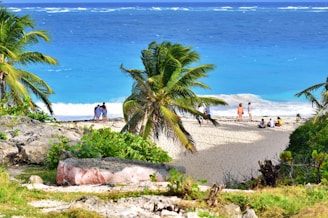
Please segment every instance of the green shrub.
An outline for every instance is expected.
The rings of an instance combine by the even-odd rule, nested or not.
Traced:
[[[38,111],[36,112],[30,112],[26,115],[29,117],[33,119],[37,120],[41,122],[47,122],[45,121],[53,122],[57,120],[46,113],[42,111]]]
[[[154,163],[159,163],[170,162],[172,159],[167,152],[162,149],[152,142],[144,139],[142,137],[134,135],[130,133],[123,134],[113,131],[109,128],[95,130],[91,129],[88,133],[83,136],[81,142],[69,147],[68,140],[64,138],[60,138],[60,142],[56,144],[52,144],[52,146],[49,150],[46,159],[46,166],[51,169],[57,167],[62,150],[69,151],[74,157],[83,158],[115,157],[119,158],[128,159],[139,160]]]
[[[60,141],[59,143],[53,143],[53,141],[50,142],[52,145],[50,149],[48,151],[47,155],[45,159],[45,166],[50,169],[55,169],[58,165],[60,156],[63,150],[64,150],[68,151],[70,148],[68,139],[64,137],[58,137]]]
[[[168,155],[168,153],[156,145],[155,143],[148,140],[144,140],[142,137],[128,133],[123,134],[113,131],[109,128],[103,128],[105,129],[92,130],[87,134],[82,137],[82,145],[84,146],[91,147],[95,151],[100,153],[102,157],[116,157],[120,158],[129,159],[140,160],[153,163],[160,163],[169,162],[173,159]]]
[[[290,176],[294,183],[298,183],[301,184],[310,182],[314,182],[318,183],[320,179],[325,179],[325,182],[328,178],[328,166],[327,162],[328,146],[328,119],[321,119],[321,121],[315,123],[311,121],[313,120],[308,121],[303,125],[297,128],[290,136],[290,140],[289,145],[284,152],[280,154],[280,158],[285,162],[281,169],[281,177],[285,178]]]
[[[204,193],[200,191],[199,186],[199,184],[204,184],[208,181],[204,180],[199,180],[198,182],[194,182],[191,176],[186,176],[186,175],[180,172],[176,169],[171,169],[169,173],[169,178],[166,180],[170,183],[168,185],[169,193],[179,197],[182,197],[184,199],[193,200],[197,199],[198,200],[203,200],[204,196]]]

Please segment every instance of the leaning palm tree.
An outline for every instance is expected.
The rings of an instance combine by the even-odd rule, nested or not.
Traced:
[[[6,102],[7,106],[20,106],[27,104],[29,110],[35,110],[37,107],[35,103],[32,99],[32,94],[43,102],[51,114],[53,113],[51,103],[48,98],[50,94],[55,93],[48,84],[36,75],[18,67],[34,63],[43,63],[56,65],[57,61],[51,57],[35,51],[25,51],[28,47],[42,40],[49,42],[49,38],[47,32],[41,30],[35,31],[33,21],[28,15],[20,17],[10,12],[4,8],[0,8],[0,93],[1,101]],[[33,30],[26,33],[26,29]]]
[[[316,111],[316,114],[313,120],[315,122],[320,118],[327,114],[328,110],[328,77],[327,77],[325,82],[313,85],[314,86],[309,87],[302,91],[294,95],[298,97],[299,97],[304,95],[306,98],[312,102],[312,106],[315,107]],[[316,91],[321,88],[323,88],[321,94],[320,92],[321,98],[322,99],[317,99],[314,93],[312,93]]]
[[[202,116],[206,118],[204,114],[200,113],[195,107],[200,104],[215,105],[227,105],[223,100],[212,97],[200,97],[193,92],[191,88],[200,88],[209,89],[209,86],[198,80],[207,76],[207,71],[212,70],[215,65],[207,64],[191,67],[187,67],[200,59],[198,54],[189,47],[185,47],[179,44],[173,44],[166,42],[159,44],[153,42],[149,44],[148,49],[142,51],[142,60],[145,70],[140,70],[126,69],[121,65],[122,71],[128,73],[134,80],[131,94],[123,103],[123,112],[126,124],[122,129],[120,133],[131,132],[141,135],[144,139],[153,136],[158,139],[159,135],[164,132],[170,138],[176,139],[189,151],[196,152],[195,142],[192,137],[184,127],[178,112],[190,114],[194,116]],[[216,120],[209,118],[214,125],[218,124]]]

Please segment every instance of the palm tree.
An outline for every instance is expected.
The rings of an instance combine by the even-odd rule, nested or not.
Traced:
[[[8,11],[4,8],[0,8],[0,88],[1,102],[6,101],[7,106],[20,106],[27,104],[29,109],[35,110],[37,107],[31,96],[32,94],[43,102],[51,114],[53,113],[51,103],[48,98],[50,94],[55,93],[48,84],[36,75],[32,73],[19,68],[18,65],[23,66],[34,63],[43,63],[56,65],[57,61],[51,57],[35,51],[26,51],[26,48],[42,40],[49,42],[49,38],[46,32],[41,30],[35,31],[33,21],[28,15],[20,17]],[[33,30],[27,33],[25,29]]]
[[[299,97],[303,95],[309,100],[310,100],[316,109],[316,114],[313,121],[316,122],[320,117],[324,117],[326,114],[328,110],[328,77],[327,77],[325,82],[313,85],[314,86],[309,87],[302,91],[294,95],[298,97]],[[323,87],[323,89],[321,93],[320,92],[321,98],[322,99],[317,99],[313,93],[314,92]]]
[[[205,115],[200,113],[196,108],[201,103],[208,105],[227,105],[223,100],[212,97],[199,97],[190,89],[195,88],[199,88],[210,89],[207,85],[198,80],[207,76],[207,71],[214,69],[214,65],[207,64],[191,67],[187,67],[200,59],[198,54],[189,47],[185,47],[179,44],[173,44],[166,42],[159,44],[153,42],[149,44],[148,49],[142,51],[142,61],[145,68],[144,71],[129,69],[124,68],[121,64],[122,71],[128,73],[134,80],[131,95],[123,102],[123,112],[126,125],[122,128],[121,133],[129,131],[141,135],[144,139],[153,136],[158,139],[159,135],[164,132],[170,138],[176,139],[189,151],[196,152],[195,142],[192,137],[184,127],[181,119],[177,112],[190,114],[194,116],[200,115],[206,119]],[[216,120],[209,118],[214,125],[218,124]]]

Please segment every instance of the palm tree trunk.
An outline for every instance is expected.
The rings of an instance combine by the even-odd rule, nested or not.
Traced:
[[[144,131],[148,118],[148,109],[146,109],[145,112],[143,120],[140,128],[139,135],[143,137],[144,137]]]

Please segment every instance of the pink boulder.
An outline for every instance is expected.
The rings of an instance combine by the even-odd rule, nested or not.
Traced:
[[[124,183],[150,181],[151,179],[150,175],[155,176],[157,181],[164,181],[172,168],[177,168],[180,172],[185,173],[185,169],[181,167],[176,167],[165,164],[156,164],[133,160],[129,160],[110,157],[97,159],[95,158],[80,159],[72,158],[60,161],[57,168],[57,176],[56,181],[58,185],[74,185],[95,184],[118,183]]]

